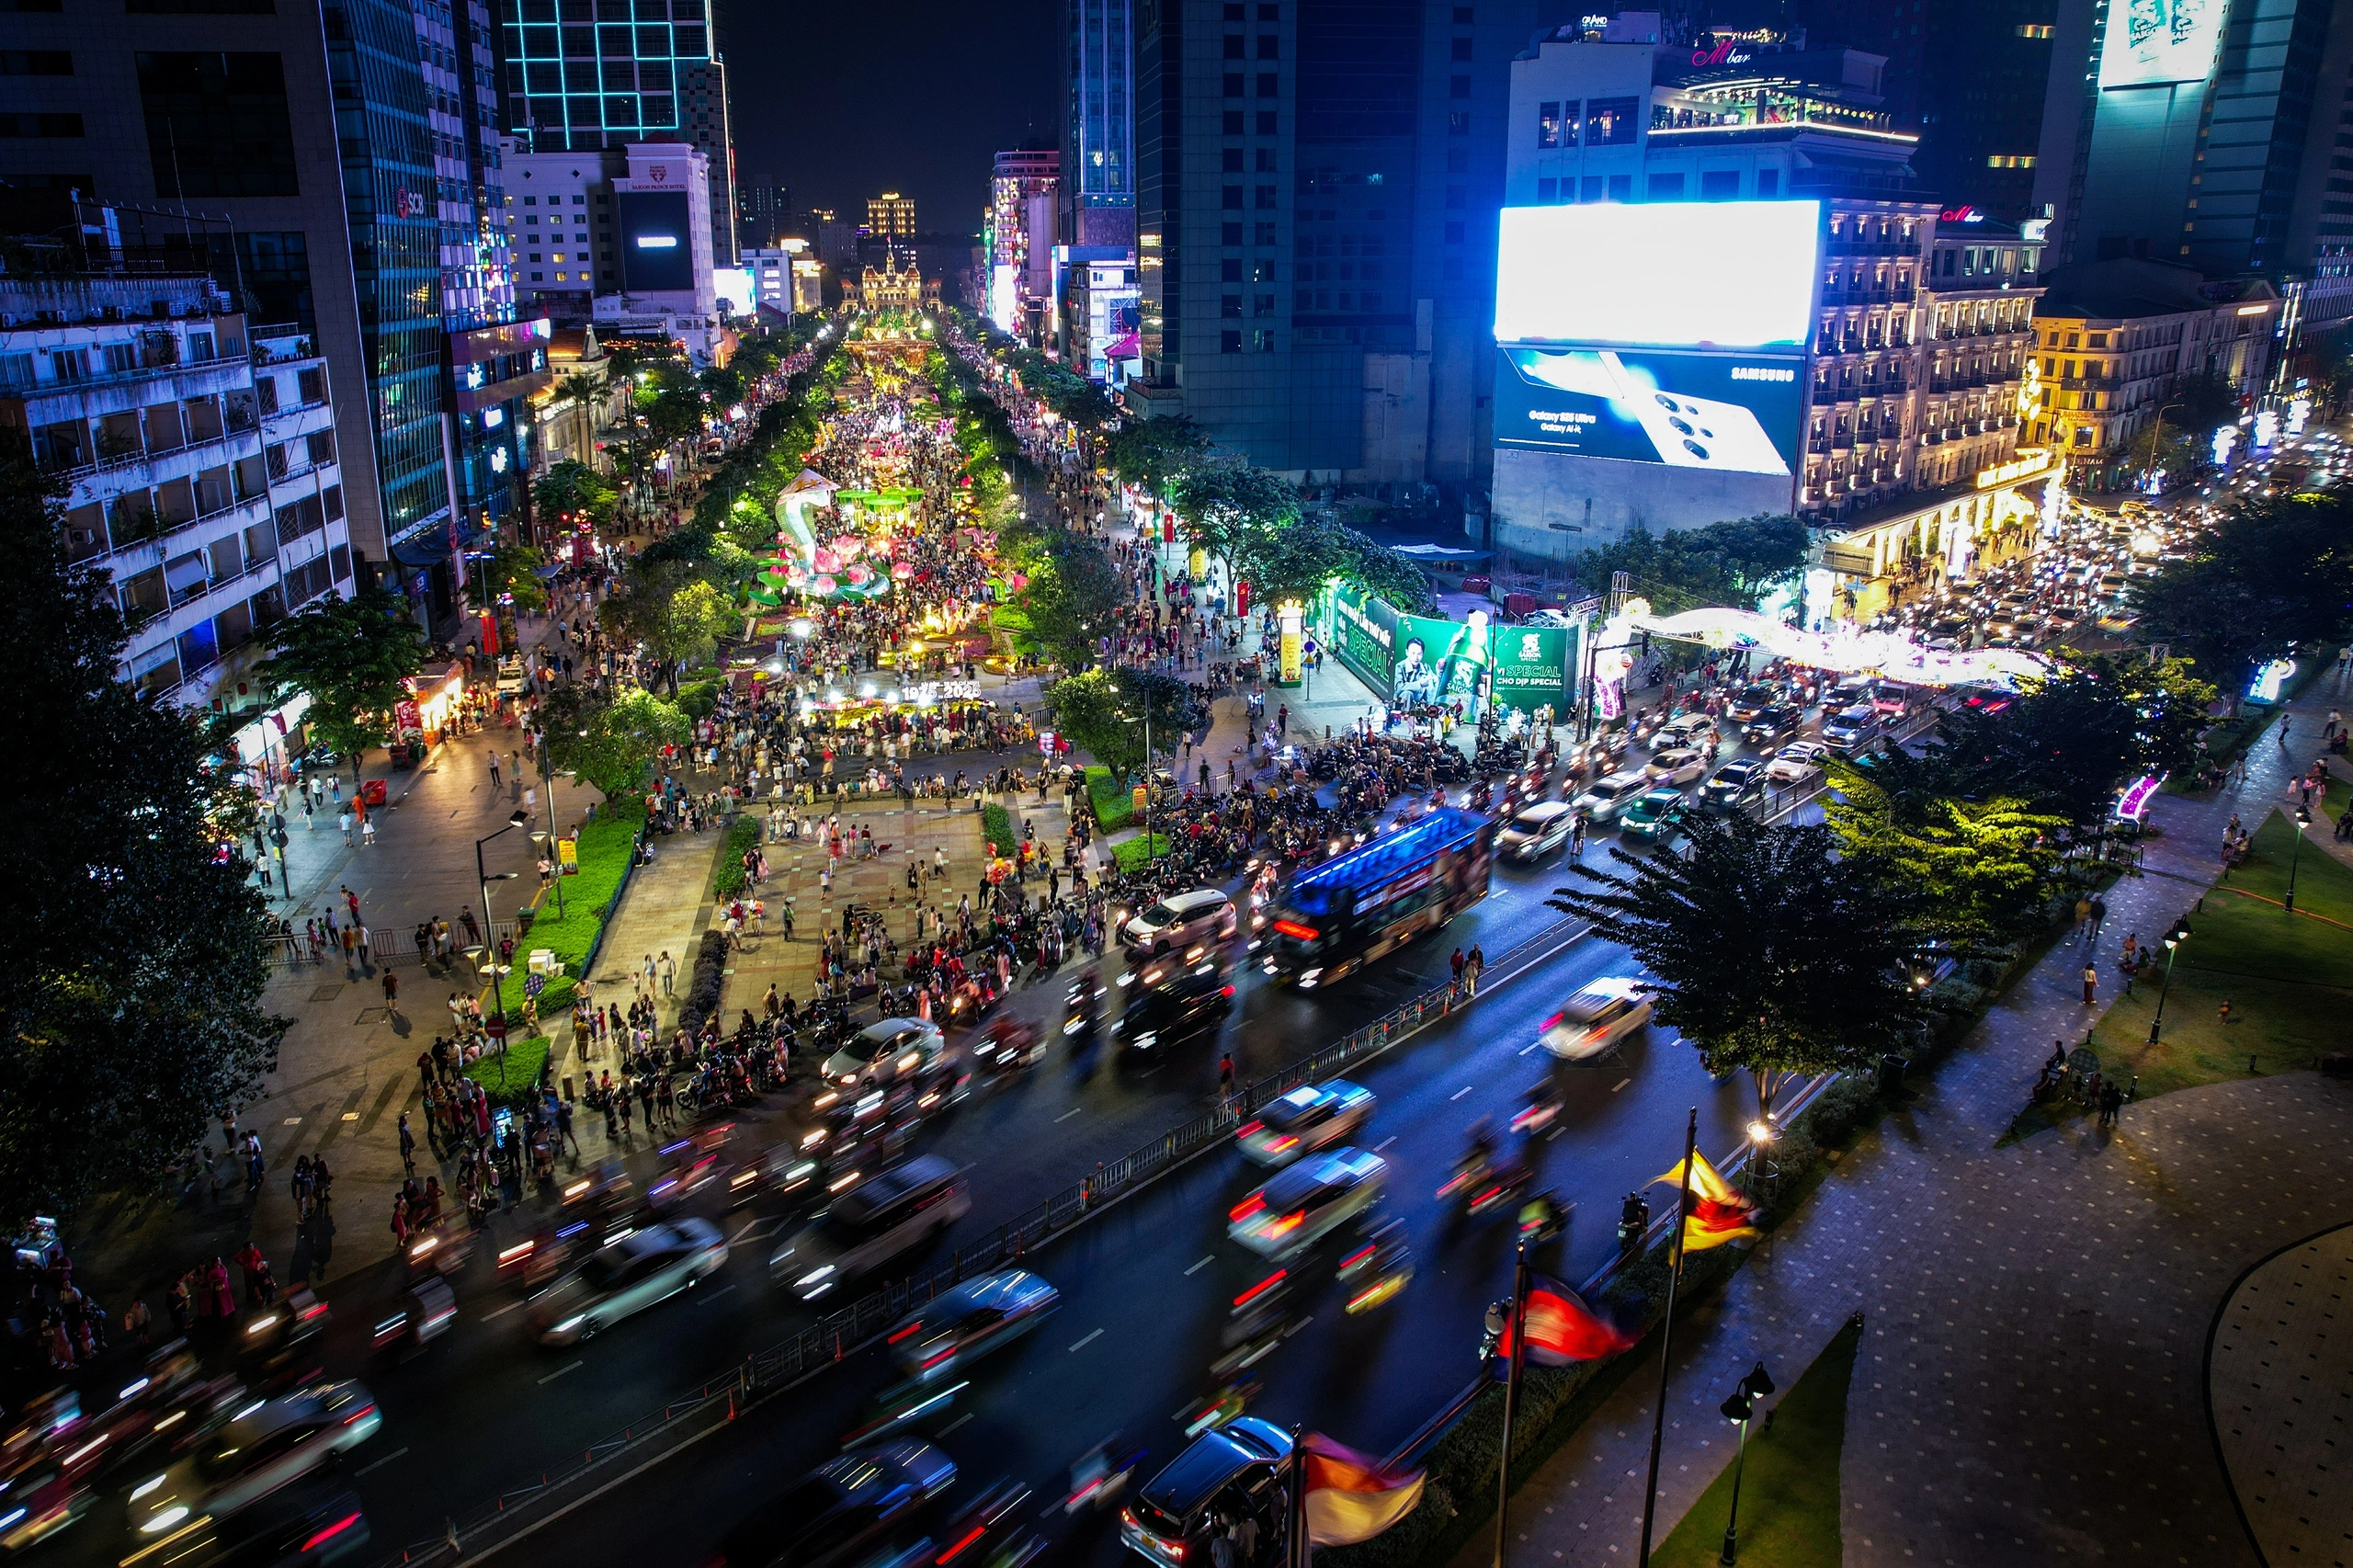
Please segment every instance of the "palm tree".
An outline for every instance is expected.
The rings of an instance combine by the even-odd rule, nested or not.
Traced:
[[[577,422],[578,438],[573,447],[584,461],[593,462],[597,410],[607,402],[607,383],[602,373],[582,369],[566,374],[554,385],[552,402],[557,408],[570,410]]]

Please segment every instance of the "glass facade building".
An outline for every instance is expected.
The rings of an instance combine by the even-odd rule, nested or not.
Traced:
[[[1133,57],[1133,0],[1066,0],[1064,83],[1067,100],[1061,160],[1063,178],[1062,243],[1079,245],[1132,244],[1135,229]]]

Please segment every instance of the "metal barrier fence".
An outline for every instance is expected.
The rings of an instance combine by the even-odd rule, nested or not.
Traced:
[[[342,949],[338,942],[322,944],[314,958],[304,935],[275,935],[261,938],[266,965],[274,970],[290,970],[306,966],[324,968],[342,962]],[[413,965],[424,961],[415,943],[415,927],[364,927],[368,962],[377,966]],[[526,945],[517,922],[511,919],[493,922],[491,941],[494,946],[503,937],[515,937],[519,950]],[[455,956],[463,957],[463,945],[453,949]]]

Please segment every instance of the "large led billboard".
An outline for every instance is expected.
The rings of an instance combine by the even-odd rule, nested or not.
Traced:
[[[1494,427],[1497,445],[1709,472],[1790,476],[1797,463],[1803,406],[1801,360],[1781,356],[1506,346],[1498,351]]]
[[[1822,217],[1816,200],[1568,204],[1506,209],[1501,213],[1495,335],[1499,343],[1553,343],[1800,350],[1811,336]]]
[[[2111,0],[2097,82],[2100,88],[2203,81],[2214,68],[2227,0]]]
[[[1475,719],[1483,695],[1500,710],[1529,714],[1545,706],[1562,713],[1576,662],[1576,633],[1567,629],[1440,619],[1401,613],[1379,597],[1336,585],[1323,600],[1323,634],[1330,650],[1387,703],[1406,710],[1462,703],[1465,714]]]
[[[618,198],[624,286],[631,292],[694,291],[696,285],[688,195],[684,191],[622,192]]]

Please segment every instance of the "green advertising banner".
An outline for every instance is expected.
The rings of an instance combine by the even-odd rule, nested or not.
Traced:
[[[1461,703],[1466,718],[1476,720],[1484,695],[1501,710],[1533,716],[1538,709],[1550,706],[1557,718],[1568,711],[1568,694],[1576,663],[1574,631],[1494,623],[1483,618],[1461,622],[1399,613],[1380,598],[1336,587],[1326,597],[1323,630],[1326,646],[1385,701],[1401,710]]]

